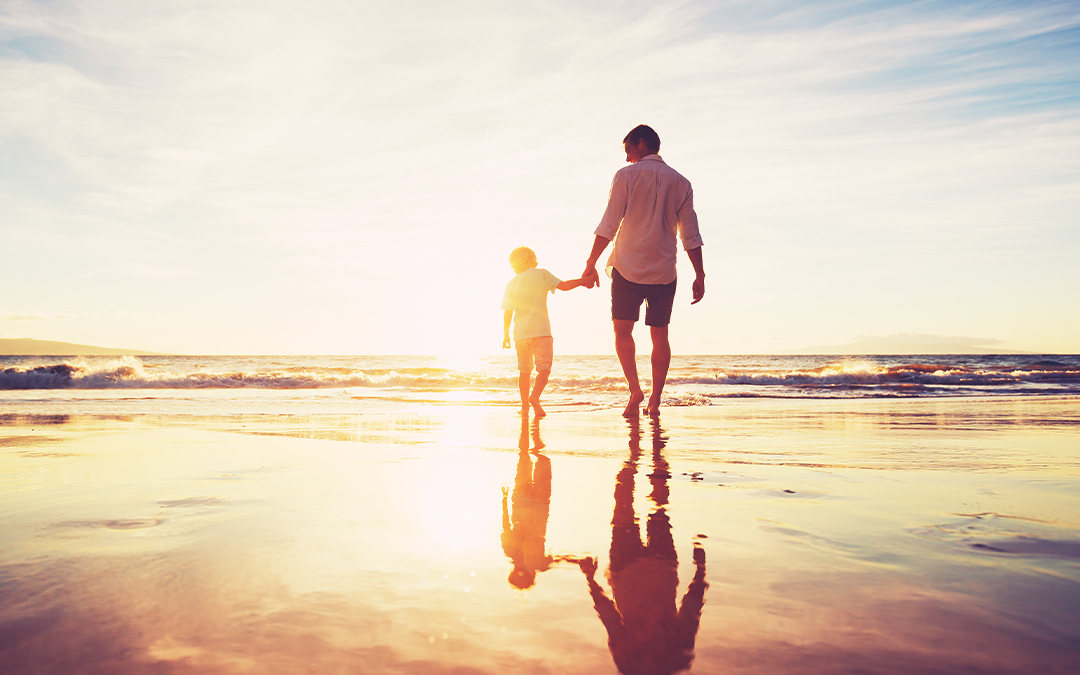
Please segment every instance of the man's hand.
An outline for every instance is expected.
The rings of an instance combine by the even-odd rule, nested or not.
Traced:
[[[597,570],[597,560],[593,557],[587,557],[579,561],[579,567],[586,577],[591,580],[594,576]]]
[[[592,249],[586,263],[585,269],[581,276],[582,280],[586,283],[586,288],[591,288],[599,286],[599,276],[596,270],[596,264],[603,252],[611,242],[607,239],[599,235],[595,235]]]
[[[704,281],[705,275],[701,247],[688,250],[686,252],[694,268],[696,276],[692,286],[693,295],[693,299],[691,304],[695,304],[703,298],[705,290],[705,285]]]
[[[502,344],[502,348],[505,349],[509,349],[511,346],[511,341],[509,337],[505,335]]]
[[[599,275],[593,266],[587,266],[581,277],[583,284],[586,288],[593,288],[599,286]]]

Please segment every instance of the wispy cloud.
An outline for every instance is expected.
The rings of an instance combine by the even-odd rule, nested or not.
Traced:
[[[19,322],[40,322],[56,320],[63,320],[76,318],[76,315],[70,314],[53,314],[37,311],[30,311],[28,312],[11,312],[0,315],[0,321]],[[81,315],[92,317],[94,315]]]
[[[144,279],[179,279],[192,278],[200,275],[194,269],[176,266],[164,266],[142,263],[126,263],[98,268],[90,272],[85,276],[113,276],[132,277]]]
[[[43,321],[52,318],[42,313],[34,312],[30,312],[28,313],[7,313],[1,316],[0,315],[0,320],[7,321]]]
[[[1080,62],[1075,58],[1080,12],[1073,3],[662,2],[658,3],[365,3],[326,1],[269,7],[256,1],[138,3],[104,0],[92,3],[6,2],[0,9],[0,154],[0,241],[17,253],[0,282],[33,277],[38,260],[49,259],[57,298],[79,278],[113,309],[152,304],[165,313],[192,312],[190,325],[199,325],[195,296],[208,305],[203,321],[227,321],[226,296],[241,296],[256,315],[279,312],[266,289],[297,294],[328,336],[343,303],[389,315],[421,298],[456,315],[485,317],[490,299],[430,280],[452,278],[476,288],[498,283],[506,249],[525,240],[546,250],[546,263],[576,272],[620,156],[617,142],[629,127],[646,120],[661,130],[665,157],[694,181],[710,259],[724,265],[726,303],[696,314],[690,330],[725,335],[723,312],[750,312],[739,345],[766,344],[786,317],[812,333],[917,330],[948,332],[955,327],[826,322],[804,296],[839,297],[855,308],[886,299],[909,317],[947,291],[979,279],[998,299],[972,298],[972,317],[994,316],[1004,278],[1028,295],[1049,293],[1061,307],[1078,299],[1072,266],[1080,252]],[[1005,322],[975,318],[966,332],[1035,339]],[[387,345],[422,339],[388,324]],[[577,350],[599,350],[605,337],[581,339]],[[146,280],[139,288],[110,286],[123,276]],[[463,254],[491,266],[453,264]],[[1021,260],[1027,273],[1007,271]]]

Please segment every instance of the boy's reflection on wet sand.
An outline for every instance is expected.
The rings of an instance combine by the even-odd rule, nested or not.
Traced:
[[[594,578],[597,567],[595,558],[585,558],[579,564],[587,579],[595,608],[608,633],[610,651],[619,671],[627,675],[673,673],[690,667],[706,589],[704,550],[696,544],[693,550],[695,575],[677,610],[676,603],[678,584],[677,557],[667,514],[669,467],[663,456],[666,440],[657,418],[651,418],[653,472],[648,475],[653,488],[649,496],[655,506],[646,521],[647,540],[643,544],[634,507],[634,487],[641,451],[641,429],[639,419],[628,420],[630,456],[616,476],[614,511],[607,577],[612,597],[608,597]]]
[[[507,488],[503,487],[502,506],[502,545],[504,553],[514,564],[507,581],[516,588],[527,589],[534,585],[537,573],[545,571],[551,567],[553,558],[545,554],[546,529],[549,515],[551,492],[551,460],[539,452],[545,447],[540,437],[539,418],[534,419],[531,428],[533,445],[530,452],[530,427],[528,417],[523,417],[519,442],[519,454],[514,486],[511,497],[512,515],[507,503]],[[536,457],[534,464],[530,453]]]

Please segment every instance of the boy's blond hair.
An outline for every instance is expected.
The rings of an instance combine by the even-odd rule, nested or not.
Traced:
[[[513,250],[509,256],[509,261],[515,272],[519,273],[531,268],[537,264],[537,259],[534,251],[528,247],[522,246]]]

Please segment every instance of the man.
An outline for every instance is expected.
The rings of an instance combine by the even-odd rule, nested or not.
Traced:
[[[653,388],[646,409],[649,415],[657,415],[671,357],[668,329],[676,284],[677,234],[697,274],[692,286],[694,305],[704,296],[704,272],[701,249],[702,244],[689,181],[667,165],[659,156],[660,140],[653,128],[639,124],[623,139],[628,166],[618,171],[613,179],[607,208],[600,224],[596,229],[594,243],[582,278],[590,287],[599,282],[595,264],[612,239],[614,244],[606,266],[611,279],[612,315],[617,354],[631,393],[623,416],[636,417],[644,397],[639,383],[635,359],[636,353],[633,331],[643,300],[646,305],[645,323],[649,326],[652,343],[651,363]]]
[[[648,476],[652,488],[649,497],[653,505],[646,521],[646,537],[643,542],[635,505],[635,482],[641,458],[641,432],[639,419],[630,419],[630,455],[616,476],[607,579],[611,588],[610,598],[595,579],[597,560],[592,557],[580,558],[578,565],[586,578],[595,609],[607,631],[609,649],[619,672],[629,675],[639,673],[652,675],[681,672],[691,666],[707,588],[705,550],[696,541],[693,548],[694,576],[680,604],[676,606],[679,566],[670,518],[666,512],[668,505],[670,467],[663,454],[666,441],[656,416],[649,421],[652,431],[652,471]]]

